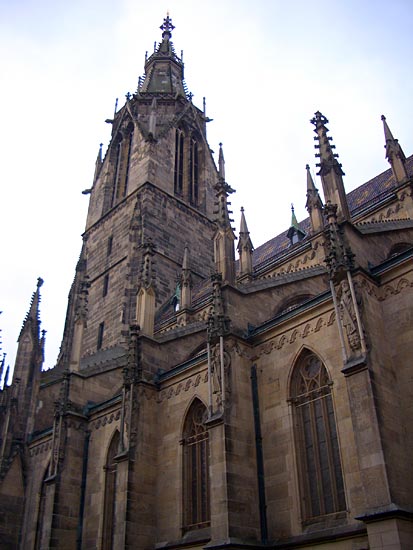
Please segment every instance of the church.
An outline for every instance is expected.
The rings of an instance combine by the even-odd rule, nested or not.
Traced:
[[[407,158],[383,115],[384,145],[389,168],[347,194],[325,114],[316,111],[311,121],[323,199],[318,192],[308,166],[302,189],[309,217],[298,223],[293,210],[290,228],[254,250],[249,233],[246,212],[241,212],[238,235],[232,225],[229,197],[234,191],[226,181],[224,154],[221,145],[217,167],[206,138],[206,109],[195,106],[184,82],[182,61],[172,44],[173,21],[167,15],[161,27],[162,39],[145,62],[145,73],[136,90],[109,121],[113,130],[107,152],[99,150],[90,195],[82,247],[69,295],[63,339],[55,368],[42,372],[44,340],[39,311],[42,280],[38,280],[21,329],[13,377],[0,393],[0,548],[4,550],[70,550],[285,549],[390,550],[413,549],[413,155]]]

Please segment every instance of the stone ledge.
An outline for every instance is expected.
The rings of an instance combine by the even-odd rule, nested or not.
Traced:
[[[369,510],[364,514],[355,518],[356,519],[368,524],[373,522],[390,519],[401,519],[406,520],[413,521],[413,509],[409,509],[398,507],[396,504],[392,503],[390,505],[379,508],[373,510]]]

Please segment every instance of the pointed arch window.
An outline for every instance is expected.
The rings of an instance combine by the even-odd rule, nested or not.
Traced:
[[[336,425],[331,390],[331,383],[326,368],[317,356],[313,353],[308,351],[303,353],[293,372],[291,384],[291,399],[294,409],[295,431],[298,455],[299,474],[302,497],[303,518],[307,520],[315,517],[345,510],[346,506],[342,471]]]
[[[205,421],[207,414],[206,408],[200,400],[196,399],[192,404],[187,414],[184,426],[183,442],[184,448],[184,462],[183,466],[184,482],[184,526],[185,530],[191,530],[209,526],[210,522],[209,474],[209,456],[208,433],[205,425]]]
[[[117,465],[115,458],[118,453],[119,443],[119,431],[116,431],[112,438],[108,451],[105,467],[105,474],[103,522],[102,543],[102,550],[111,550],[113,547],[115,527],[116,507],[116,497]]]
[[[133,128],[122,131],[122,132],[115,141],[112,153],[113,179],[111,206],[113,206],[120,200],[126,196],[131,161],[133,140]]]
[[[174,193],[195,206],[199,206],[199,191],[200,183],[199,178],[200,174],[201,154],[202,152],[199,135],[180,128],[175,130],[175,153],[174,176]]]

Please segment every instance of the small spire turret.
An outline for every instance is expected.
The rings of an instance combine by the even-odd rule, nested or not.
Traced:
[[[29,311],[26,315],[19,337],[18,341],[20,341],[22,334],[26,331],[30,331],[31,334],[38,342],[40,338],[40,316],[39,312],[40,298],[40,289],[44,281],[39,277],[37,280],[37,286],[36,290],[33,294],[31,300]]]
[[[307,195],[306,208],[309,213],[311,222],[312,232],[314,233],[318,232],[322,230],[324,225],[322,212],[323,208],[322,202],[317,189],[316,188],[311,174],[309,165],[307,163],[306,167],[307,175]]]
[[[152,336],[154,331],[155,307],[154,271],[153,268],[153,259],[155,248],[154,244],[149,240],[143,243],[142,247],[143,251],[142,266],[140,280],[140,288],[137,295],[136,316],[137,323],[140,327],[142,333],[147,335]]]
[[[192,276],[191,271],[189,268],[189,249],[187,245],[185,245],[183,261],[182,265],[182,269],[179,282],[181,294],[181,301],[180,305],[181,309],[187,309],[191,307],[192,299]]]
[[[315,147],[320,150],[315,156],[321,160],[317,165],[321,170],[317,173],[321,176],[325,200],[337,205],[338,209],[337,211],[339,221],[350,219],[350,215],[343,180],[344,173],[342,169],[342,165],[337,161],[338,155],[332,152],[335,146],[330,143],[332,138],[327,135],[328,129],[326,126],[328,120],[321,112],[317,111],[311,121],[315,128],[314,132],[318,135],[313,139],[319,142]]]
[[[240,276],[248,275],[251,276],[252,274],[252,260],[253,246],[248,229],[246,221],[243,207],[241,207],[241,220],[240,225],[239,240],[237,248],[239,255],[240,272]]]
[[[385,141],[386,157],[391,167],[395,178],[398,183],[405,181],[408,177],[405,164],[406,158],[404,153],[397,139],[394,138],[386,121],[386,117],[382,114],[381,119],[383,122]]]
[[[224,180],[225,182],[225,163],[223,151],[223,147],[222,143],[219,143],[219,156],[218,165],[219,169],[218,171],[220,179]]]
[[[218,182],[215,186],[216,194],[216,203],[217,209],[215,213],[217,216],[215,220],[217,228],[214,238],[214,248],[216,272],[221,273],[224,281],[233,284],[235,279],[235,253],[234,246],[235,236],[231,224],[232,220],[229,216],[232,212],[227,208],[230,203],[227,197],[235,191],[225,181],[225,170],[222,144],[220,144],[219,165],[219,178]]]
[[[95,164],[95,171],[94,175],[93,182],[95,182],[100,172],[100,170],[102,166],[102,151],[103,143],[100,143],[98,153]]]
[[[155,41],[153,54],[149,57],[145,59],[145,77],[143,83],[138,86],[140,94],[150,93],[163,94],[174,94],[183,97],[187,96],[185,89],[184,78],[184,66],[182,60],[176,54],[171,40],[173,31],[175,27],[172,23],[172,19],[167,15],[160,27],[162,31],[162,41],[157,45]]]
[[[291,240],[291,245],[296,244],[296,243],[301,241],[305,236],[305,232],[300,228],[296,217],[294,207],[292,203],[291,206],[291,222],[290,227],[287,233],[287,237]]]

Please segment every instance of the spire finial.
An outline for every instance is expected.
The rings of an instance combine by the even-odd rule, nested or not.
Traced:
[[[319,195],[314,183],[310,170],[310,167],[307,163],[306,167],[307,175],[307,190],[306,197],[307,195],[306,207],[310,215],[311,224],[312,232],[315,233],[321,231],[323,227],[324,223],[322,214],[322,210],[323,206]]]
[[[219,144],[219,159],[218,163],[219,167],[219,176],[224,182],[225,180],[225,163],[223,151],[223,145],[221,141]]]
[[[21,331],[20,330],[19,341],[22,334],[25,329],[31,330],[34,336],[39,340],[40,330],[40,315],[39,311],[40,299],[40,288],[44,282],[42,278],[38,277],[36,286],[36,290],[33,292],[30,304],[29,310],[26,315]]]
[[[240,232],[240,237],[241,235],[242,234],[249,234],[249,233],[244,212],[244,208],[242,205],[240,210],[241,212]]]
[[[172,35],[172,31],[173,31],[175,27],[172,23],[172,19],[169,16],[169,12],[168,10],[166,18],[164,18],[163,23],[160,27],[160,28],[163,32],[162,34],[162,38],[166,38],[170,39]]]
[[[307,193],[316,191],[314,183],[310,170],[310,166],[307,164],[306,163],[307,179]]]
[[[340,221],[350,219],[350,215],[343,180],[344,173],[342,169],[342,165],[337,160],[338,155],[332,152],[336,145],[331,144],[332,138],[327,135],[328,129],[326,126],[328,119],[318,110],[310,121],[315,127],[314,131],[316,135],[313,139],[318,142],[314,147],[320,151],[316,155],[320,160],[317,165],[320,169],[318,174],[321,178],[324,192],[325,199],[330,201],[334,204],[338,204],[338,209]]]
[[[386,157],[390,164],[395,178],[397,182],[401,182],[407,179],[408,177],[405,164],[406,157],[397,139],[394,138],[390,129],[386,121],[386,117],[382,114],[381,119],[383,122],[385,141]]]
[[[291,227],[299,228],[298,227],[298,222],[296,217],[293,203],[291,203],[291,213],[292,211],[291,220]]]

